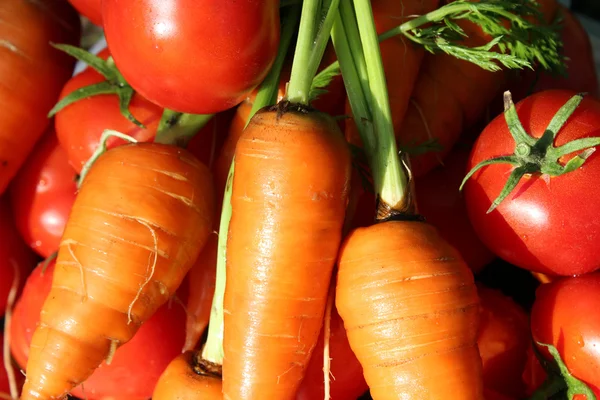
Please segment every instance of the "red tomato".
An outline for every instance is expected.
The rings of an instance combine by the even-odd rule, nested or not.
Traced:
[[[160,308],[139,330],[132,340],[118,349],[110,365],[102,364],[84,383],[73,391],[73,395],[90,400],[145,400],[151,397],[156,382],[171,360],[181,353],[185,337],[186,312],[180,305],[167,303]],[[37,323],[43,303],[50,290],[55,261],[53,261],[42,276],[40,266],[34,270],[27,282],[22,295],[15,307],[11,331],[12,335],[11,348],[15,360],[24,368],[26,364],[29,351],[29,344]]]
[[[331,315],[329,348],[331,361],[330,395],[332,400],[357,399],[368,390],[368,386],[363,376],[363,369],[350,347],[342,320],[334,307]],[[323,331],[322,331],[312,355],[303,381],[298,392],[296,400],[311,400],[324,398],[323,350],[324,342]]]
[[[536,300],[531,311],[531,329],[534,340],[541,343],[554,345],[571,374],[589,385],[596,395],[600,397],[600,315],[597,308],[600,303],[600,272],[573,278],[565,278],[540,286],[536,292]],[[550,359],[550,355],[545,348],[540,348],[540,352]]]
[[[4,342],[5,336],[0,332],[0,399],[10,399],[10,388],[8,375],[5,367],[3,361],[3,346],[1,346]],[[18,367],[13,363],[13,367],[14,371],[15,379],[17,385],[17,389],[20,391],[24,382],[24,376],[20,372]]]
[[[523,398],[525,393],[525,387],[522,381],[522,375],[526,361],[526,351],[530,343],[529,324],[528,314],[510,298],[506,296],[500,291],[478,284],[478,291],[481,309],[478,337],[478,345],[483,365],[483,378],[485,387],[496,393],[513,398]]]
[[[22,240],[14,224],[8,203],[5,197],[0,198],[0,302],[0,318],[3,316],[6,310],[9,293],[15,282],[15,272],[18,272],[17,290],[22,288],[27,276],[35,264],[38,259],[37,257]]]
[[[56,132],[61,146],[66,150],[70,163],[77,172],[81,172],[81,168],[97,148],[102,134],[105,129],[115,130],[133,137],[140,141],[151,141],[154,137],[164,110],[154,104],[135,93],[129,107],[131,112],[147,129],[142,129],[123,116],[120,111],[118,96],[112,95],[99,95],[77,101],[66,107],[56,114],[55,123]],[[105,78],[93,69],[89,67],[82,72],[70,79],[64,87],[60,96],[61,99],[72,92],[80,88],[105,81]],[[112,138],[107,142],[109,148],[126,143],[122,139]],[[104,59],[108,58],[109,52],[105,49],[97,55]]]
[[[229,109],[242,101],[266,76],[276,56],[279,42],[279,1],[272,0],[209,1],[205,0],[103,0],[103,21],[107,42],[117,66],[125,78],[142,96],[163,107],[182,112],[198,114],[209,114]]]
[[[459,191],[460,185],[464,176],[469,154],[469,148],[462,146],[456,146],[452,153],[444,159],[444,166],[439,166],[425,175],[415,179],[415,189],[419,211],[430,223],[436,227],[444,239],[458,250],[473,272],[478,272],[495,258],[494,254],[489,251],[477,236],[469,220],[463,197]]]
[[[498,256],[511,263],[523,268],[552,275],[568,275],[581,274],[593,271],[600,268],[600,220],[597,216],[600,205],[600,187],[597,183],[600,172],[600,159],[597,154],[592,154],[582,167],[570,173],[546,179],[538,175],[524,176],[510,195],[491,213],[486,213],[492,202],[500,193],[514,167],[507,164],[496,164],[483,167],[466,182],[465,197],[470,220],[482,242]],[[524,130],[538,139],[554,115],[575,93],[567,91],[546,91],[531,96],[516,105]],[[487,126],[476,141],[471,154],[468,169],[472,168],[480,162],[495,157],[514,154],[515,142],[508,130],[504,116],[500,115]],[[591,97],[585,97],[577,109],[558,133],[554,142],[556,147],[575,139],[600,136],[600,103]]]
[[[93,23],[98,26],[102,26],[102,10],[101,8],[102,0],[68,0],[77,10],[80,14],[86,17]]]
[[[21,235],[33,250],[45,258],[57,251],[71,208],[76,196],[76,173],[69,164],[65,150],[59,145],[54,130],[50,128],[38,144],[11,184],[10,195],[13,214],[16,220],[16,225]]]
[[[527,350],[526,355],[527,359],[524,371],[522,377],[523,381],[526,386],[526,395],[531,396],[544,382],[547,376],[547,375],[541,364],[537,358],[533,349],[532,345],[530,345]]]

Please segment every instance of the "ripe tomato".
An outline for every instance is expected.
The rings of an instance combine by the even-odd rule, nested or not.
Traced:
[[[8,375],[5,367],[2,361],[0,361],[0,399],[10,399],[10,388]],[[17,366],[13,362],[14,374],[15,380],[17,385],[17,389],[20,391],[24,382],[24,377],[19,371]],[[0,331],[0,344],[4,344],[5,336]],[[4,360],[3,355],[3,345],[0,348],[0,360]]]
[[[68,0],[77,10],[80,14],[86,17],[93,23],[98,26],[102,26],[102,10],[101,8],[102,0]]]
[[[184,343],[186,316],[185,311],[180,305],[167,303],[160,308],[139,330],[132,340],[118,349],[110,365],[102,364],[84,383],[73,391],[73,395],[90,400],[145,400],[150,398],[157,380],[171,360],[181,353]],[[31,338],[39,319],[39,314],[46,297],[50,291],[55,262],[48,264],[46,272],[42,275],[40,265],[33,271],[14,310],[13,321],[11,331],[12,335],[11,348],[14,358],[23,369],[26,365]]]
[[[17,228],[22,236],[29,246],[44,258],[48,257],[57,250],[71,209],[76,196],[76,173],[69,164],[65,150],[59,145],[54,130],[50,129],[45,134],[11,184],[10,193],[11,205]]]
[[[105,129],[112,129],[131,136],[140,141],[148,141],[154,138],[163,110],[136,93],[133,97],[129,107],[131,112],[147,129],[142,129],[124,117],[120,112],[119,101],[117,95],[98,95],[72,103],[56,114],[55,123],[56,132],[61,146],[66,150],[70,163],[77,172],[81,172],[81,168],[97,148],[102,134]],[[106,79],[93,69],[89,67],[82,72],[71,78],[64,87],[60,95],[61,99],[72,92],[83,87],[102,82]],[[109,148],[126,143],[122,139],[112,138],[107,142]],[[110,55],[106,48],[97,55],[105,60]]]
[[[443,166],[439,166],[424,176],[415,178],[415,190],[419,212],[433,225],[437,228],[444,239],[457,249],[473,272],[478,272],[495,258],[494,254],[489,251],[477,236],[469,220],[463,197],[458,189],[463,178],[469,154],[469,148],[465,146],[457,146],[450,155],[446,157]]]
[[[7,306],[7,302],[10,291],[14,284],[16,271],[18,274],[17,289],[22,288],[26,278],[38,259],[37,257],[22,240],[14,224],[8,202],[3,196],[0,200],[0,300],[0,318],[4,315]]]
[[[229,109],[242,101],[266,76],[275,58],[279,41],[279,0],[249,0],[227,1],[185,0],[158,1],[154,0],[103,0],[103,23],[108,44],[117,66],[130,85],[143,96],[157,104],[176,111],[198,114],[209,114]]]
[[[368,390],[368,386],[363,376],[362,367],[350,347],[342,320],[334,306],[331,314],[329,348],[331,361],[330,395],[332,400],[356,399]],[[324,398],[323,350],[324,342],[323,329],[314,350],[304,379],[297,394],[296,400],[308,400]]]
[[[528,316],[524,310],[511,299],[498,290],[490,289],[478,283],[478,291],[481,309],[478,337],[478,345],[483,365],[483,374],[484,386],[494,392],[513,398],[523,398],[525,393],[525,387],[522,379],[522,375],[526,361],[526,351],[530,343],[529,326]]]
[[[596,395],[600,396],[600,315],[597,308],[600,303],[600,272],[578,277],[565,278],[540,286],[536,292],[536,300],[531,311],[531,329],[534,340],[541,343],[554,345],[571,374],[589,385]],[[550,355],[545,348],[540,348],[540,352],[550,359]]]
[[[591,154],[583,166],[569,173],[546,179],[538,174],[523,177],[512,192],[491,213],[486,213],[493,201],[500,193],[514,167],[505,163],[486,166],[477,171],[466,183],[465,197],[470,220],[483,243],[498,256],[511,263],[523,268],[552,275],[574,275],[593,271],[600,267],[600,219],[596,218],[600,206],[600,185],[596,184],[600,173],[600,159],[597,154]],[[540,137],[555,114],[575,93],[567,91],[546,91],[531,96],[517,104],[516,108],[525,131],[535,138]],[[508,130],[504,115],[500,115],[485,128],[474,145],[468,165],[469,170],[481,161],[500,156],[513,155],[515,148],[515,142]],[[591,97],[586,97],[558,133],[553,143],[556,147],[576,139],[599,136],[600,116],[600,103]],[[560,160],[562,165],[574,155],[570,155]]]
[[[54,104],[62,87],[71,75],[75,60],[70,56],[50,46],[50,42],[59,43],[78,44],[80,36],[80,21],[76,12],[66,1],[60,0],[31,1],[23,0],[1,0],[0,5],[0,38],[0,103],[2,107],[0,118],[1,145],[0,150],[0,194],[4,193],[10,181],[15,175],[49,124],[48,113]]]

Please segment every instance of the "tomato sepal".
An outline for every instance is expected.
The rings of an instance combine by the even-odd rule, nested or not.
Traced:
[[[488,215],[514,190],[521,179],[526,175],[540,174],[544,178],[560,176],[573,171],[582,166],[589,157],[597,149],[593,147],[600,145],[600,137],[577,139],[555,148],[553,143],[558,133],[580,104],[585,94],[581,93],[573,96],[558,110],[548,125],[543,135],[538,140],[526,132],[519,118],[510,92],[506,91],[504,95],[504,103],[505,109],[504,114],[508,129],[515,142],[514,154],[497,157],[481,161],[470,170],[461,183],[459,190],[462,190],[467,181],[480,169],[488,165],[503,163],[515,166],[497,198],[493,202],[487,211]],[[578,151],[582,151],[563,165],[559,161],[562,157]]]
[[[129,109],[129,105],[135,92],[118,70],[111,56],[105,60],[85,50],[75,46],[62,44],[56,44],[52,43],[51,45],[56,48],[87,64],[107,79],[106,81],[80,88],[72,92],[59,101],[48,113],[48,118],[50,118],[70,104],[93,96],[107,94],[113,94],[118,96],[120,110],[122,115],[140,128],[145,129],[145,126],[133,116]]]
[[[541,365],[547,373],[547,377],[543,384],[527,399],[530,400],[543,400],[552,398],[560,393],[565,393],[567,399],[572,400],[579,396],[585,396],[585,400],[597,400],[596,396],[590,387],[582,381],[572,375],[563,361],[556,347],[550,344],[545,344],[540,342],[536,342],[536,346],[533,346],[533,350]],[[540,352],[537,346],[541,347],[546,348],[554,360],[552,361],[547,360]]]

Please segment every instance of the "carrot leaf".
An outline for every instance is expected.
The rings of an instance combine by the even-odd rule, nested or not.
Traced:
[[[513,69],[531,68],[534,63],[549,71],[565,71],[564,57],[560,54],[561,44],[559,37],[559,22],[546,23],[536,1],[530,0],[516,2],[511,0],[482,0],[474,3],[469,0],[457,0],[435,10],[411,20],[382,34],[379,39],[384,40],[399,33],[433,53],[445,53],[475,64],[487,70],[496,71],[502,66]],[[471,47],[463,43],[469,37],[459,22],[466,22],[474,24],[491,37],[490,41],[483,45]]]
[[[335,77],[341,74],[341,71],[339,67],[339,63],[335,63],[329,65],[318,74],[313,79],[310,91],[309,98],[311,102],[315,100],[320,96],[327,93],[326,87],[330,84]]]

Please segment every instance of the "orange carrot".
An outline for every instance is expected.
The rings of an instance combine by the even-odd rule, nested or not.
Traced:
[[[416,221],[389,221],[353,231],[343,245],[340,256],[336,300],[336,305],[346,328],[350,345],[363,367],[365,377],[374,399],[422,398],[443,399],[451,392],[454,399],[482,399],[481,361],[476,343],[479,309],[477,293],[472,274],[458,253],[441,238],[435,228],[425,223]]]
[[[61,399],[75,386],[83,382],[114,350],[131,339],[142,324],[173,294],[196,259],[210,234],[214,212],[214,197],[210,173],[207,168],[186,151],[170,145],[144,143],[125,145],[110,150],[98,158],[83,181],[64,233],[58,255],[51,291],[43,306],[39,324],[33,336],[26,372],[27,376],[21,399]]]
[[[64,84],[71,77],[74,60],[50,46],[50,42],[77,43],[79,39],[80,27],[78,15],[72,7],[64,0],[29,1],[25,0],[3,0],[0,4],[0,103],[2,110],[0,121],[0,194],[4,192],[7,186],[25,160],[50,122],[46,116],[56,100]]]
[[[320,332],[331,275],[341,237],[350,176],[350,154],[339,129],[333,119],[322,113],[272,109],[259,111],[253,118],[239,140],[235,155],[235,169],[231,203],[232,211],[227,248],[227,273],[224,306],[224,330],[223,391],[225,399],[289,399],[293,397],[301,381]]]
[[[183,351],[189,351],[194,349],[197,345],[198,341],[208,325],[215,287],[218,237],[216,234],[211,234],[202,252],[188,274],[189,293],[186,307],[188,315],[186,329],[186,339]]]
[[[160,377],[152,396],[152,400],[218,400],[222,399],[222,382],[219,375],[221,369],[217,367],[217,371],[209,370],[206,366],[199,363],[197,358],[198,354],[188,351],[179,356],[172,361]]]

